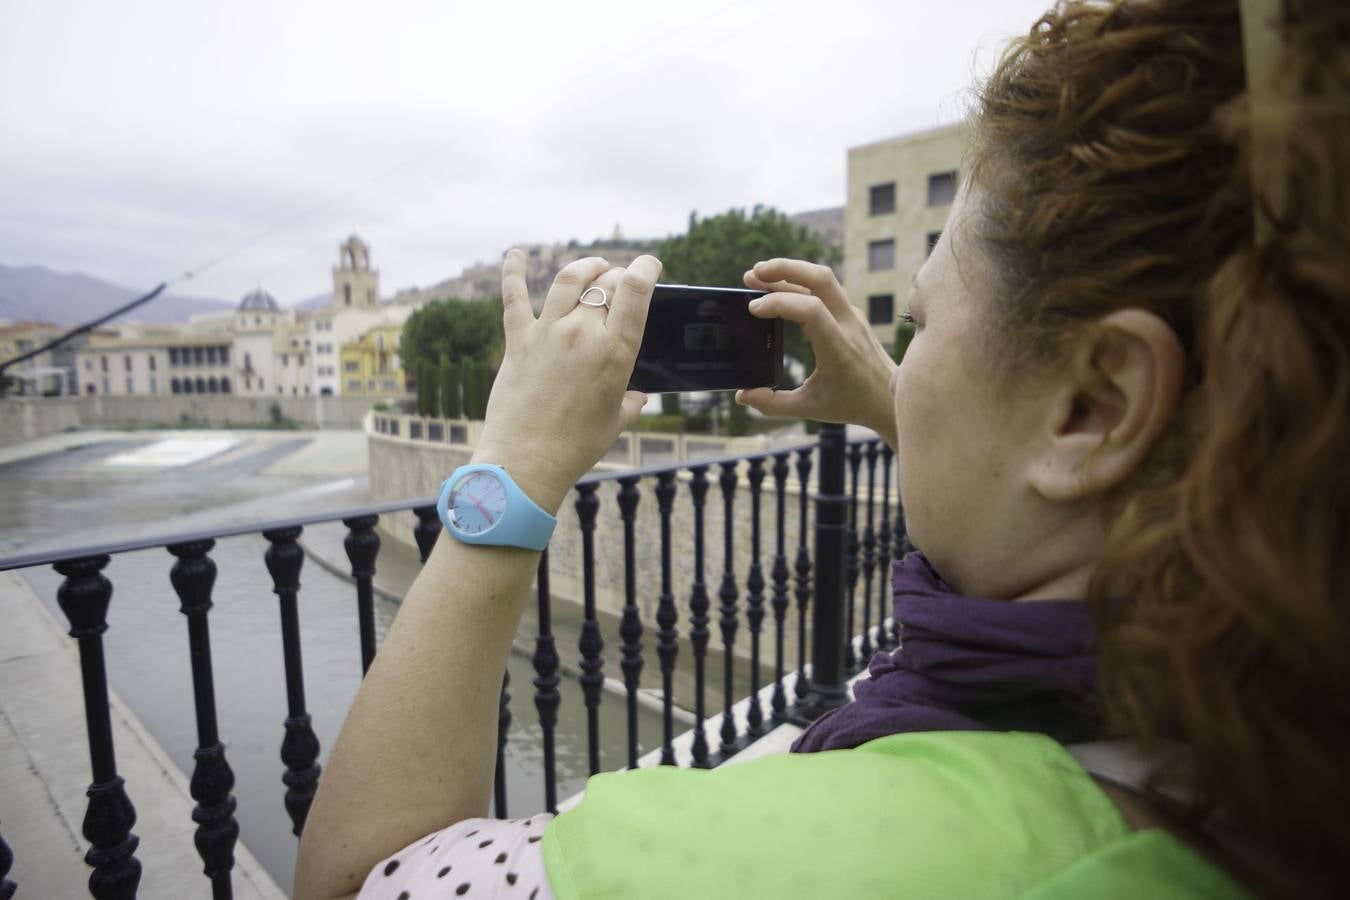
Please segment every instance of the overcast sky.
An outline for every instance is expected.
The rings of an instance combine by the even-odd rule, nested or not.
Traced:
[[[618,223],[627,237],[681,232],[691,209],[708,214],[761,202],[792,212],[843,204],[847,147],[956,120],[965,112],[967,90],[1010,36],[1026,30],[1050,0],[884,0],[476,3],[352,0],[123,0],[0,0],[0,263],[82,271],[142,288],[224,255],[175,292],[235,299],[260,282],[284,304],[328,290],[338,242],[354,230],[371,243],[384,292],[435,282],[516,243],[606,237]]]

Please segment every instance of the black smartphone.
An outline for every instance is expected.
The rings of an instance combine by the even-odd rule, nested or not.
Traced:
[[[629,385],[630,389],[651,393],[730,390],[755,387],[778,387],[783,374],[783,328],[781,318],[760,319],[750,315],[748,303],[765,292],[746,289],[657,284],[654,289],[644,335]]]

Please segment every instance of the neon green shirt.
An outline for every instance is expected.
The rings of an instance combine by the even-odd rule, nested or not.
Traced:
[[[712,770],[657,768],[593,776],[580,805],[553,820],[541,845],[550,883],[558,898],[830,897],[985,898],[1220,898],[1248,896],[1231,879],[1162,830],[1131,831],[1112,802],[1064,749],[1045,736],[1025,733],[941,732],[889,736],[852,750],[774,756]]]

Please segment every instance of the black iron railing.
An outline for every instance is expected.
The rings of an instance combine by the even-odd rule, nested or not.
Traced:
[[[900,503],[891,504],[892,450],[874,438],[847,443],[841,426],[822,426],[819,442],[732,457],[586,476],[576,486],[582,574],[579,684],[586,708],[588,765],[592,775],[601,769],[599,711],[604,689],[604,641],[597,612],[595,533],[602,485],[614,481],[623,533],[623,604],[618,633],[627,711],[626,765],[638,765],[637,713],[645,628],[637,599],[657,586],[638,583],[636,518],[645,484],[651,484],[659,516],[660,572],[655,621],[662,690],[661,764],[675,765],[673,683],[679,653],[679,605],[674,591],[672,513],[684,484],[692,506],[692,580],[686,608],[695,683],[691,765],[715,767],[767,732],[769,723],[806,722],[847,701],[847,680],[872,651],[894,647],[899,629],[886,627],[890,605],[888,564],[907,548]],[[257,532],[269,543],[263,559],[279,601],[287,701],[281,749],[283,801],[298,837],[320,780],[319,745],[306,707],[297,600],[304,553],[299,541],[306,525],[339,520],[348,528],[344,545],[355,585],[361,666],[367,670],[377,650],[372,584],[381,543],[375,528],[381,515],[410,509],[417,518],[414,536],[424,563],[441,533],[432,497],[312,516],[0,559],[0,571],[50,565],[64,577],[57,598],[79,648],[92,775],[83,833],[89,843],[90,893],[100,898],[133,896],[140,877],[134,808],[115,762],[103,641],[113,586],[103,572],[112,555],[163,546],[174,558],[169,575],[187,621],[197,727],[196,764],[191,779],[197,846],[216,899],[232,896],[231,873],[239,826],[235,818],[234,777],[218,733],[209,623],[217,567],[210,554],[218,539]],[[541,555],[537,572],[538,626],[534,644],[534,703],[542,736],[545,809],[558,810],[555,734],[564,676],[553,632],[548,550]],[[705,512],[714,468],[722,501],[722,568],[716,599],[723,658],[722,710],[715,753],[708,742],[705,672],[711,623],[705,556]],[[493,811],[500,817],[507,812],[504,748],[512,717],[508,679],[503,679]],[[743,468],[749,498],[750,562],[743,582],[735,569],[736,508]],[[773,688],[766,721],[758,696],[763,682],[761,647],[767,587],[773,622]],[[750,638],[749,685],[736,685],[734,663],[742,600]],[[774,538],[766,582],[761,520],[765,479],[772,479]],[[785,628],[793,599],[798,617],[797,660],[785,660]],[[12,895],[10,850],[0,838],[0,900]],[[814,457],[816,477],[814,551],[808,541],[808,499]],[[740,730],[732,710],[739,690],[749,691],[746,729]],[[798,537],[795,548],[788,545],[786,523],[796,512]],[[861,655],[855,649],[855,613],[861,608]],[[808,613],[811,617],[811,661],[807,663]],[[789,674],[797,675],[791,698],[785,686]]]

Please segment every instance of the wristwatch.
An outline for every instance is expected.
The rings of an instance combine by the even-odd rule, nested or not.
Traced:
[[[519,488],[502,467],[491,464],[470,464],[458,467],[442,485],[437,506],[439,517],[450,534],[463,543],[516,547],[542,551],[547,546],[557,520],[537,505]]]

